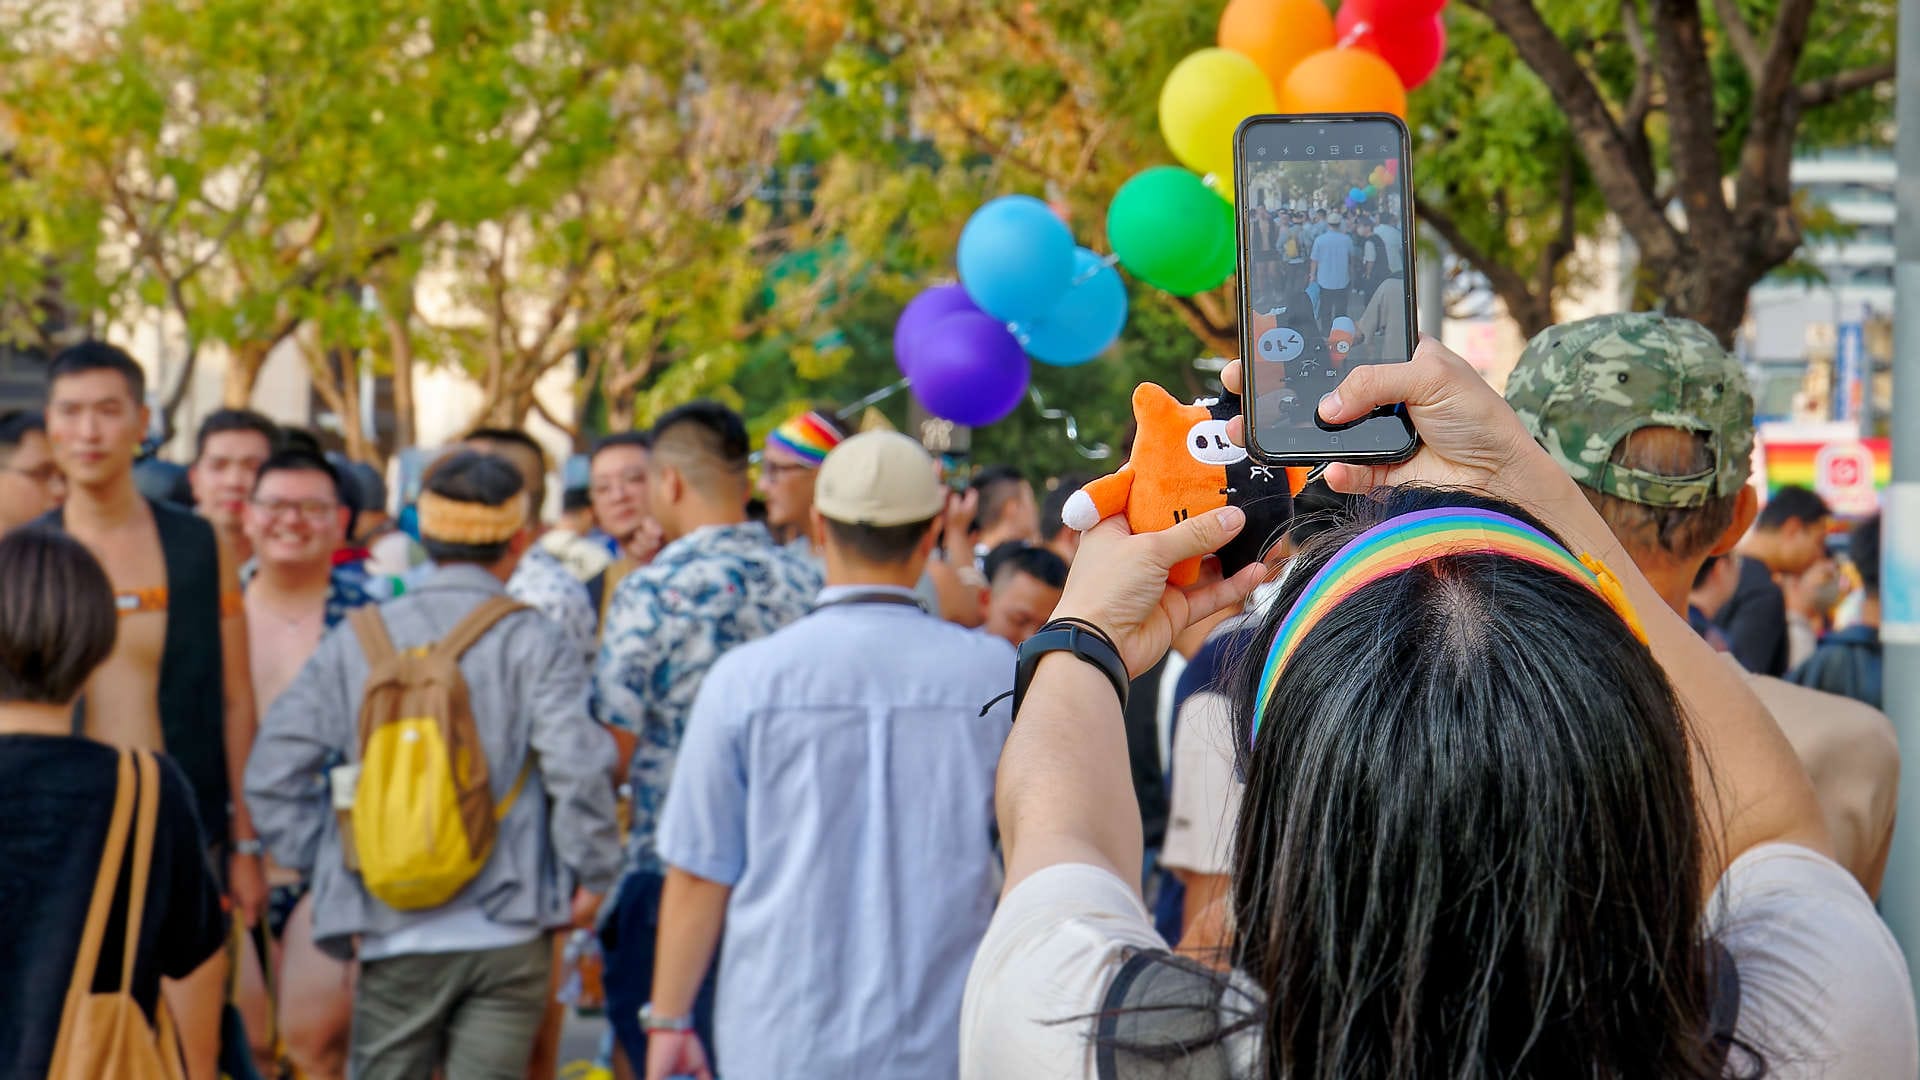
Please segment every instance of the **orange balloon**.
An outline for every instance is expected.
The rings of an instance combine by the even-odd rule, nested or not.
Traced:
[[[1253,59],[1267,76],[1277,93],[1290,73],[1300,61],[1319,51],[1332,48],[1336,42],[1334,20],[1321,0],[1230,0],[1221,17],[1217,44]]]
[[[1404,118],[1406,113],[1406,91],[1394,69],[1375,53],[1361,48],[1333,48],[1314,53],[1294,66],[1277,96],[1281,113],[1301,113],[1385,112]]]

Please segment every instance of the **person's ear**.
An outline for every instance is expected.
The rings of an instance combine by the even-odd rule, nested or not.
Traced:
[[[1752,485],[1743,485],[1736,497],[1733,516],[1728,526],[1709,553],[1713,556],[1724,555],[1733,550],[1753,525],[1759,511],[1758,494]]]

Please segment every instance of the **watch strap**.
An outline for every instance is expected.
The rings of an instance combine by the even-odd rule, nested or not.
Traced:
[[[638,1014],[641,1028],[647,1032],[689,1032],[695,1028],[694,1018],[690,1015],[675,1017],[664,1017],[656,1015],[651,1004],[647,1003],[641,1007]]]
[[[1084,624],[1065,622],[1054,622],[1046,625],[1020,645],[1016,655],[1013,710],[1016,719],[1035,670],[1041,658],[1053,652],[1066,652],[1100,669],[1113,686],[1123,710],[1128,699],[1130,681],[1125,664],[1117,649],[1104,634]]]

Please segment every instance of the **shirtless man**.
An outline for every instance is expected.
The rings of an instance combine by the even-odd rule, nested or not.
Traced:
[[[242,516],[243,527],[257,561],[257,571],[245,590],[245,601],[254,698],[262,713],[292,682],[328,630],[372,598],[358,585],[358,577],[333,566],[333,553],[346,543],[351,509],[343,477],[325,459],[302,449],[275,452],[260,466]],[[311,902],[296,874],[275,872],[275,896],[291,904],[281,936],[278,1026],[288,1058],[306,1080],[344,1077],[352,1007],[353,967],[318,950],[313,944]],[[264,1017],[247,1016],[249,1034],[258,1039],[274,1030]],[[255,1046],[257,1056],[273,1047]]]
[[[249,410],[221,409],[209,414],[202,422],[196,437],[196,453],[188,474],[197,512],[213,526],[221,541],[229,547],[242,565],[255,555],[243,525],[243,512],[261,465],[280,444],[279,429],[270,419]]]
[[[244,614],[238,605],[237,562],[207,524],[192,515],[141,499],[132,477],[133,460],[149,421],[142,370],[125,352],[91,341],[59,352],[50,365],[47,432],[56,461],[70,484],[68,500],[51,520],[84,543],[103,565],[115,590],[121,623],[113,652],[91,679],[76,712],[88,735],[113,745],[163,749],[176,759],[193,785],[203,826],[226,857],[227,886],[236,910],[249,925],[261,916],[267,895],[258,840],[241,799],[229,810],[229,792],[238,792],[255,729]],[[170,983],[169,1000],[191,1005],[201,986]],[[187,1048],[190,1062],[210,1061],[218,1046]],[[223,963],[206,968],[219,994],[228,969]]]

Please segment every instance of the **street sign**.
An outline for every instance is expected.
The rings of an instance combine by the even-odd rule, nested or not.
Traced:
[[[1858,423],[1865,409],[1865,395],[1869,380],[1863,328],[1862,323],[1842,323],[1837,329],[1835,361],[1836,367],[1833,394],[1833,418],[1838,421]]]

